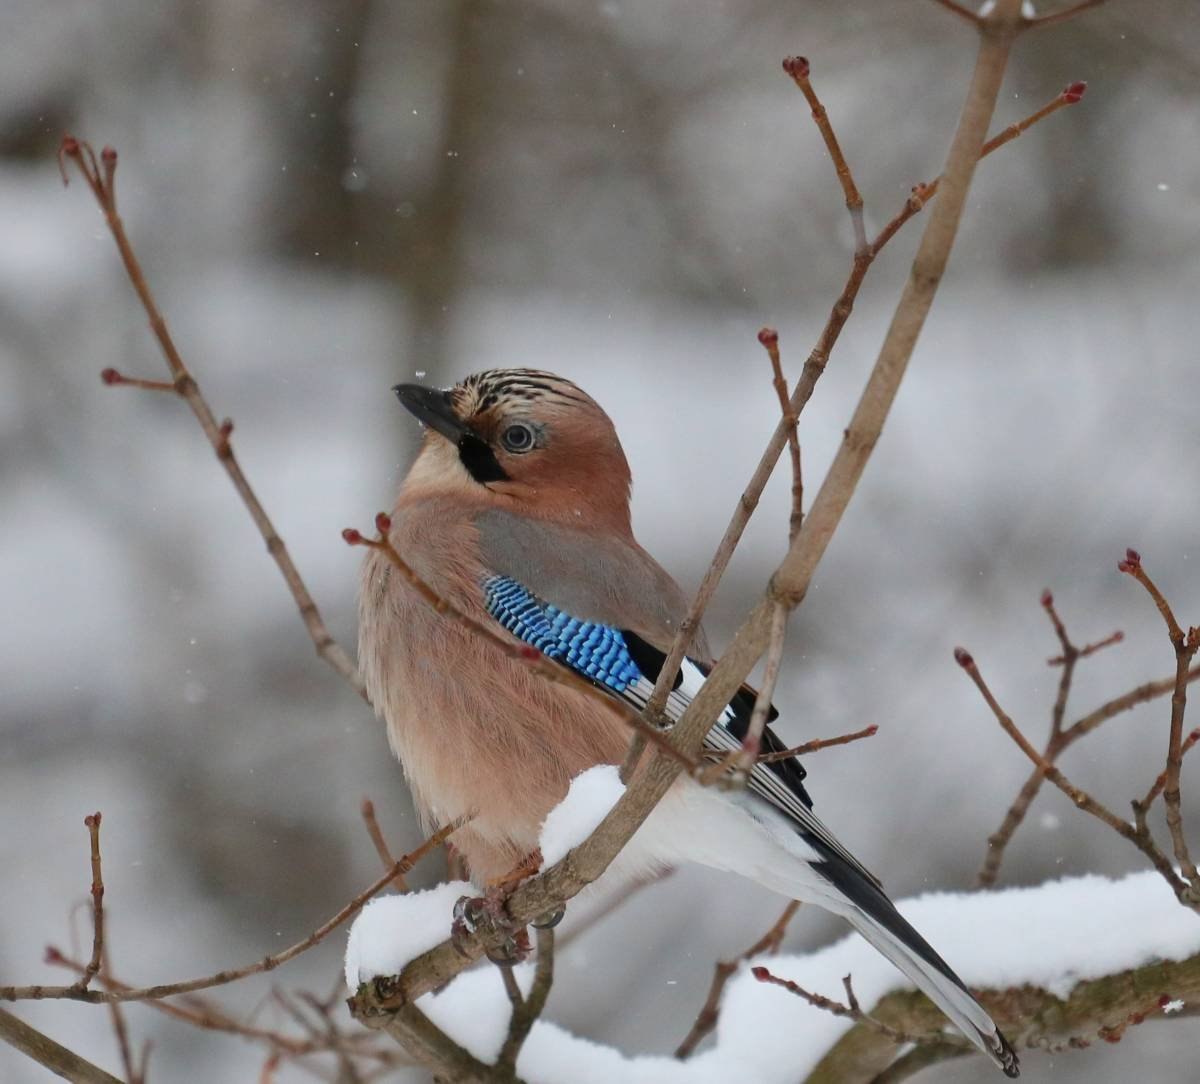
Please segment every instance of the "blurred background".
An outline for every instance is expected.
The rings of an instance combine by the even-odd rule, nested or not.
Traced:
[[[689,588],[696,586],[778,415],[758,327],[775,325],[794,380],[845,277],[853,243],[838,184],[801,96],[779,68],[783,54],[804,52],[864,194],[872,233],[940,168],[974,58],[973,33],[927,0],[454,2],[7,0],[0,11],[0,590],[0,982],[64,981],[40,961],[46,943],[88,945],[86,812],[101,809],[114,974],[134,983],[175,980],[243,963],[296,941],[378,874],[358,808],[368,794],[397,853],[420,839],[401,773],[372,714],[316,656],[275,567],[185,406],[171,398],[100,386],[102,367],[158,378],[166,372],[91,196],[79,182],[64,193],[53,157],[63,131],[118,148],[121,213],[179,345],[219,416],[233,417],[237,452],[339,640],[353,649],[358,556],[338,536],[388,505],[419,436],[388,390],[399,380],[445,385],[478,368],[528,364],[577,380],[612,413],[633,465],[638,537]],[[876,455],[791,631],[779,695],[782,734],[794,743],[878,723],[878,737],[809,760],[817,810],[897,895],[968,886],[1027,767],[951,660],[953,645],[969,646],[1010,712],[1040,741],[1058,678],[1044,663],[1058,648],[1037,597],[1048,586],[1078,643],[1124,629],[1126,643],[1080,665],[1071,718],[1174,665],[1157,614],[1115,563],[1134,544],[1182,617],[1197,618],[1197,292],[1200,288],[1200,29],[1190,0],[1113,1],[1083,18],[1023,39],[1012,62],[994,127],[1017,121],[1077,78],[1090,82],[1084,103],[1043,123],[981,167],[951,267]],[[631,1053],[673,1051],[702,1002],[714,959],[743,949],[773,921],[780,901],[745,885],[690,869],[640,894],[563,956],[548,1017]],[[881,256],[801,425],[807,485],[814,493],[878,347],[924,221],[918,217]],[[1142,867],[1135,851],[1047,791],[1010,847],[1004,883]],[[1164,700],[1112,721],[1066,757],[1066,770],[1120,810],[1160,769],[1169,710]],[[1195,1080],[1196,1022],[1139,1028],[1122,1046],[1027,1059],[1036,1076],[1064,1081]],[[257,1080],[263,1050],[131,1007],[134,1040],[152,1039],[151,1080]],[[707,621],[715,646],[724,643],[787,545],[787,470],[771,486]],[[339,968],[342,934],[279,973],[218,992],[221,1004],[279,1025],[271,984],[327,992]],[[106,1013],[92,1006],[24,1003],[19,1014],[114,1071],[120,1066]],[[799,951],[842,935],[835,919],[805,908],[786,942]],[[0,1080],[39,1082],[49,1074],[0,1046]],[[977,1061],[927,1072],[943,1084],[976,1080]],[[414,878],[428,884],[444,874],[434,858]]]

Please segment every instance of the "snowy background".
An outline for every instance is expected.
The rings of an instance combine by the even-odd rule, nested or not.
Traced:
[[[371,715],[314,655],[287,592],[194,422],[179,402],[99,385],[103,366],[156,377],[164,371],[99,215],[82,185],[63,192],[52,157],[63,130],[119,147],[121,210],[177,340],[219,415],[234,417],[238,453],[337,635],[352,646],[357,557],[338,536],[387,504],[417,437],[387,388],[418,373],[441,385],[479,368],[521,364],[554,369],[584,385],[613,415],[634,467],[639,538],[689,587],[696,585],[777,416],[758,327],[776,325],[794,379],[845,276],[851,239],[839,190],[801,97],[778,68],[784,53],[805,52],[878,228],[942,160],[973,58],[972,34],[929,2],[457,2],[8,0],[0,8],[0,829],[0,982],[58,981],[40,962],[45,943],[87,942],[85,813],[102,809],[114,971],[131,982],[173,980],[239,964],[297,940],[377,874],[357,808],[369,794],[397,851],[419,838],[401,776]],[[1035,129],[981,167],[955,258],[876,456],[793,628],[778,696],[784,734],[795,742],[879,723],[877,738],[811,759],[811,790],[825,819],[898,896],[966,886],[1027,767],[950,658],[955,643],[971,647],[1010,712],[1040,738],[1057,681],[1043,662],[1057,647],[1036,599],[1048,585],[1079,642],[1124,628],[1126,644],[1080,666],[1073,716],[1172,667],[1157,614],[1114,564],[1134,544],[1182,616],[1197,617],[1197,294],[1200,289],[1200,29],[1188,0],[1113,1],[1086,18],[1021,42],[997,113],[997,127],[1021,118],[1076,78],[1091,83],[1084,103]],[[778,900],[716,874],[689,870],[642,894],[563,956],[548,1018],[632,1054],[672,1052],[702,1002],[714,958],[743,949],[773,921]],[[917,239],[919,220],[880,257],[802,425],[808,481],[815,489],[871,363]],[[1010,848],[1004,883],[1141,869],[1140,856],[1047,792]],[[1194,1081],[1196,1023],[1141,1028],[1120,1046],[1026,1060],[1033,1079]],[[1163,701],[1114,721],[1068,754],[1067,770],[1118,808],[1145,788],[1161,761],[1168,712]],[[132,1009],[135,1038],[153,1038],[152,1079],[254,1079],[261,1051]],[[718,646],[752,602],[785,544],[788,486],[780,474],[740,550],[708,622]],[[84,1005],[21,1005],[20,1013],[112,1070],[118,1064],[105,1013]],[[225,1004],[250,1011],[276,983],[326,991],[340,969],[341,936],[276,975],[225,991]],[[798,916],[786,947],[806,951],[842,936],[837,922],[812,910]],[[4,1047],[0,1081],[39,1082],[49,1076]],[[980,1062],[929,1071],[940,1084],[976,1080]],[[433,859],[416,882],[443,876]]]

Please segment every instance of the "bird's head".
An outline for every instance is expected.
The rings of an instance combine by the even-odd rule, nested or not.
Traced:
[[[405,491],[414,495],[453,494],[520,508],[524,513],[565,522],[601,522],[629,529],[630,469],[611,420],[595,401],[570,381],[547,372],[530,369],[502,369],[475,373],[449,389],[441,390],[413,384],[399,384],[393,389],[403,405],[427,427],[422,449],[406,481]]]

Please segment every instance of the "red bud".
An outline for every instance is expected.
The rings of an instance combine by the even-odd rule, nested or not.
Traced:
[[[751,968],[751,972],[754,978],[759,981],[767,981],[772,977],[769,969],[763,966],[756,966]]]
[[[116,385],[123,382],[123,378],[119,372],[114,368],[109,367],[102,370],[100,377],[103,383],[110,386]]]
[[[1061,95],[1068,104],[1074,104],[1080,101],[1086,92],[1087,87],[1087,83],[1082,81],[1077,81],[1069,85],[1063,90]]]
[[[1052,607],[1054,603],[1053,595],[1049,589],[1045,589],[1042,593],[1040,599],[1041,604],[1043,607],[1048,609]]]
[[[380,534],[385,535],[390,531],[392,524],[390,516],[383,512],[379,512],[375,518],[375,525]]]
[[[117,152],[112,146],[105,146],[101,152],[101,158],[104,163],[111,166],[116,164],[117,159]]]
[[[69,134],[64,134],[60,147],[60,152],[65,155],[71,156],[75,156],[79,154],[79,144],[76,138]]]
[[[765,347],[770,347],[778,344],[778,334],[776,330],[768,327],[763,327],[759,332],[757,337],[759,342]]]
[[[810,72],[810,66],[807,58],[800,56],[788,56],[782,62],[784,71],[794,79],[808,78]]]
[[[342,531],[343,540],[350,545],[358,545],[363,541],[361,533],[357,530],[353,528],[347,528]]]
[[[962,668],[969,668],[974,666],[974,660],[971,654],[965,649],[961,647],[956,647],[953,652],[955,660]]]
[[[1138,551],[1128,547],[1125,558],[1117,564],[1120,571],[1132,574],[1139,570],[1141,565],[1141,557]]]

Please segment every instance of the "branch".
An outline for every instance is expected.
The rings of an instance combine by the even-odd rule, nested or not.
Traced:
[[[1013,721],[1002,709],[982,676],[971,654],[961,647],[954,650],[955,659],[973,681],[1001,726],[1046,779],[1058,787],[1077,807],[1102,821],[1120,835],[1132,842],[1150,861],[1171,887],[1179,901],[1195,910],[1200,910],[1200,901],[1189,899],[1189,886],[1179,878],[1169,861],[1143,826],[1131,824],[1118,817],[1087,792],[1076,786],[1058,769],[1037,752]]]
[[[763,328],[757,337],[768,353],[773,373],[773,383],[779,402],[783,421],[787,428],[787,441],[791,462],[792,484],[792,502],[789,523],[789,544],[795,537],[803,523],[803,486],[801,454],[798,438],[798,416],[793,410],[782,371],[777,332],[769,328]]]
[[[785,907],[776,921],[763,937],[733,960],[727,961],[717,961],[707,997],[686,1037],[675,1051],[675,1058],[684,1059],[690,1056],[701,1041],[715,1028],[718,1021],[721,996],[728,981],[737,971],[742,962],[761,955],[776,953],[783,939],[788,925],[800,906],[800,901],[792,900]]]
[[[86,990],[92,979],[100,970],[104,952],[104,912],[103,903],[104,889],[99,842],[99,833],[102,814],[98,811],[84,818],[84,823],[89,832],[90,848],[91,882],[90,891],[93,903],[93,944],[91,957],[76,985],[80,991]]]
[[[58,1043],[0,1007],[0,1037],[17,1049],[58,1076],[77,1084],[123,1084],[118,1079]]]
[[[496,1060],[497,1077],[501,1080],[516,1080],[516,1064],[520,1051],[534,1024],[543,1011],[553,980],[555,937],[554,927],[544,926],[537,929],[537,959],[534,979],[528,997],[514,1001],[508,1033]],[[511,975],[511,968],[501,968],[503,974]]]
[[[873,736],[878,732],[878,726],[873,724],[861,730],[825,739],[814,739],[791,748],[774,753],[765,754],[759,757],[760,763],[771,763],[807,755],[831,747],[842,745]]]
[[[776,603],[793,610],[804,598],[817,566],[847,508],[881,432],[944,272],[999,90],[1012,41],[1018,32],[1019,0],[1002,0],[988,20],[960,121],[949,152],[940,198],[927,222],[910,274],[870,377],[828,473],[796,539],[772,577],[767,590],[708,677],[676,728],[677,742],[686,749],[698,743],[767,647]]]
[[[1098,1038],[1110,1042],[1118,1041],[1126,1029],[1152,1017],[1167,1016],[1167,1006],[1175,998],[1190,1003],[1200,996],[1200,954],[1180,962],[1156,960],[1139,968],[1076,983],[1065,1000],[1037,987],[1022,986],[1000,991],[973,991],[998,1026],[1020,1047],[1049,1050],[1086,1047]],[[861,1024],[844,1033],[807,1078],[804,1084],[873,1084],[882,1078],[893,1084],[908,1075],[881,1076],[896,1057],[893,1041],[870,1025]],[[925,1034],[943,1026],[943,1015],[926,997],[913,990],[888,994],[871,1011],[874,1019],[907,1034]],[[909,1063],[912,1072],[923,1066]]]
[[[385,869],[392,870],[397,864],[384,837],[376,818],[374,803],[368,798],[363,798],[360,811],[368,834]],[[397,891],[403,893],[408,891],[408,886],[404,875],[396,875],[393,879],[393,883]]]
[[[1062,669],[1056,699],[1052,709],[1050,733],[1043,754],[1045,761],[1052,764],[1076,740],[1086,732],[1074,726],[1065,732],[1062,727],[1077,661],[1107,646],[1121,642],[1123,636],[1119,631],[1080,650],[1070,639],[1065,626],[1056,609],[1052,593],[1046,589],[1041,596],[1041,603],[1060,643],[1062,654],[1047,661],[1050,666],[1061,665]],[[998,828],[987,840],[987,852],[976,879],[978,887],[990,887],[996,883],[1007,845],[1024,819],[1045,778],[1039,766],[1035,768],[1017,795]]]
[[[74,163],[93,193],[115,241],[129,279],[145,311],[171,375],[170,383],[127,377],[110,368],[101,373],[104,383],[175,393],[188,404],[256,526],[289,589],[317,653],[366,700],[365,686],[352,660],[329,632],[287,549],[237,461],[230,442],[233,424],[229,419],[219,424],[196,380],[183,361],[155,301],[117,211],[115,185],[117,154],[111,146],[102,149],[99,164],[90,144],[65,135],[59,151],[59,162],[64,184],[68,183],[67,160]]]
[[[811,109],[813,118],[824,141],[843,191],[847,208],[851,218],[854,231],[856,253],[865,253],[868,247],[863,216],[863,201],[825,110],[809,80],[810,68],[808,60],[803,57],[788,57],[783,62],[784,69],[804,95]]]
[[[1191,626],[1185,635],[1167,601],[1143,568],[1140,555],[1134,549],[1128,549],[1124,560],[1118,564],[1119,570],[1133,576],[1147,590],[1164,620],[1176,658],[1176,675],[1173,689],[1168,748],[1162,793],[1175,857],[1190,888],[1189,894],[1195,903],[1200,903],[1200,874],[1190,856],[1184,832],[1181,804],[1180,777],[1182,762],[1183,726],[1186,704],[1189,669],[1192,660],[1200,646],[1200,629]]]
[[[703,616],[752,515],[788,439],[790,421],[780,420],[742,495],[664,662],[645,713],[652,722],[658,721],[684,655],[700,625]],[[918,185],[900,212],[887,224],[865,252],[855,252],[847,280],[808,359],[790,399],[791,416],[798,419],[808,402],[849,317],[865,277],[874,260],[901,227],[935,196],[943,179],[939,177],[928,185]],[[983,158],[1058,109],[1080,101],[1087,84],[1073,83],[1052,101],[1016,125],[1011,126],[983,145],[978,156]],[[623,771],[622,778],[627,780],[629,772]]]
[[[406,1004],[387,1014],[358,1015],[358,1019],[368,1028],[384,1031],[395,1039],[423,1065],[434,1073],[437,1080],[451,1081],[455,1084],[495,1084],[496,1078],[492,1067],[478,1060],[433,1023],[416,1005]]]
[[[459,821],[444,827],[424,841],[417,849],[405,856],[382,876],[354,898],[333,916],[302,940],[282,951],[240,968],[222,971],[202,978],[147,987],[102,991],[80,989],[76,986],[0,986],[0,1001],[60,999],[99,1003],[153,1000],[228,984],[251,975],[273,970],[316,945],[335,929],[360,911],[367,902],[385,888],[396,876],[406,873],[422,858],[435,849],[465,822]],[[50,949],[53,958],[57,961],[66,959],[58,950]]]

